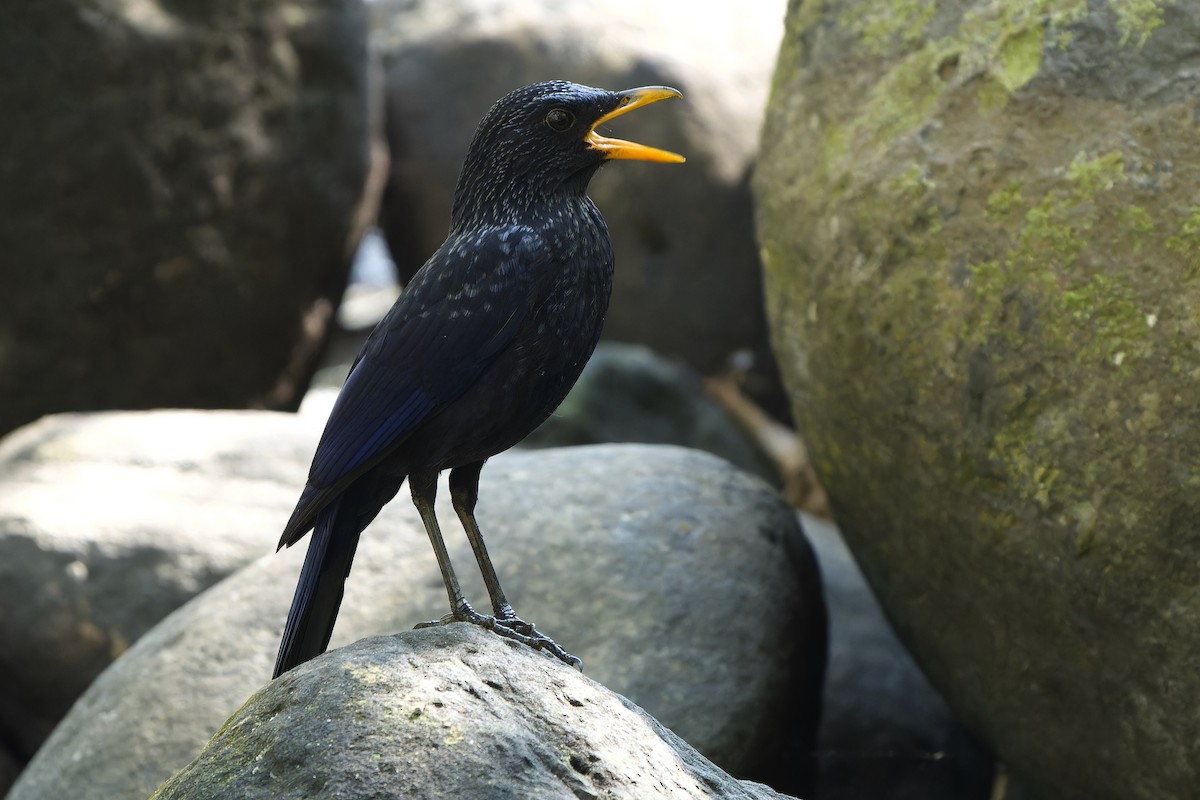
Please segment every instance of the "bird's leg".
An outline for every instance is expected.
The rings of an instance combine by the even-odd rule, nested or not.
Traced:
[[[420,515],[436,557],[448,595],[451,608],[451,617],[457,619],[467,613],[474,613],[466,600],[452,565],[434,510],[437,485],[437,473],[418,475],[414,474],[409,476],[410,490],[414,504]],[[420,625],[417,627],[438,624],[434,622]]]
[[[535,648],[545,650],[566,663],[577,668],[582,668],[581,660],[565,651],[554,641],[537,631],[532,624],[519,618],[505,596],[474,515],[474,511],[478,496],[478,484],[483,462],[479,461],[451,470],[449,482],[453,506],[462,524],[475,556],[494,610],[493,627],[497,632],[508,631],[516,638]]]
[[[453,506],[463,526],[474,553],[486,587],[498,622],[517,620],[516,614],[506,598],[474,516],[474,509],[477,502],[479,477],[483,461],[453,469],[450,476],[450,488]],[[521,622],[528,630],[532,630],[532,626]]]

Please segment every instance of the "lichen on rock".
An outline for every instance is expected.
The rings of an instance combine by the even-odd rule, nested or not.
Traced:
[[[792,10],[774,81],[755,186],[772,334],[797,420],[848,540],[902,635],[957,710],[1047,797],[1161,797],[1196,784],[1200,717],[1175,713],[1164,682],[1197,671],[1200,609],[1200,500],[1200,418],[1194,401],[1200,370],[1200,225],[1195,190],[1200,178],[1194,43],[1200,35],[1200,8],[1174,2],[984,2],[875,4],[845,0]],[[1096,767],[1095,753],[1139,753],[1141,768],[1114,757]],[[1144,729],[1162,732],[1153,748],[1137,742]],[[1151,761],[1157,771],[1152,781],[1130,782]]]

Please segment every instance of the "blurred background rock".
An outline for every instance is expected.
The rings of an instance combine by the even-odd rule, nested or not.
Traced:
[[[593,192],[611,227],[619,263],[607,338],[644,344],[705,374],[722,370],[733,353],[753,353],[745,386],[779,413],[786,413],[766,338],[748,180],[781,25],[782,6],[716,7],[698,15],[684,2],[380,2],[365,6],[358,0],[216,2],[188,12],[155,3],[58,1],[0,9],[0,106],[14,110],[21,122],[0,127],[0,269],[10,301],[0,320],[0,432],[57,411],[160,407],[297,407],[326,343],[356,247],[376,215],[404,282],[444,238],[458,168],[476,123],[496,98],[516,86],[557,76],[615,88],[646,84],[678,85],[688,101],[633,122],[620,133],[688,154],[689,165],[665,176],[637,166],[599,176]]]
[[[0,269],[5,295],[0,331],[0,432],[57,411],[173,406],[295,408],[304,392],[346,280],[351,255],[375,212],[379,188],[373,187],[366,11],[359,0],[215,2],[180,8],[153,2],[54,0],[43,3],[9,3],[0,8],[0,104],[7,120],[0,127]]]

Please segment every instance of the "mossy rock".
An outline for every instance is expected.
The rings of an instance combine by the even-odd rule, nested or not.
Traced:
[[[797,419],[847,538],[899,632],[958,711],[1043,798],[1158,798],[1194,796],[1200,776],[1200,576],[1200,87],[1195,80],[1200,4],[1149,0],[1025,0],[1009,3],[851,0],[792,1],[766,121],[755,188],[773,339]]]

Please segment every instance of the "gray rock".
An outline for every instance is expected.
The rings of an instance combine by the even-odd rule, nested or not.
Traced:
[[[203,589],[271,549],[300,487],[320,431],[320,419],[265,412],[190,412],[166,411],[53,416],[22,428],[0,442],[0,639],[7,644],[0,651],[0,739],[10,743],[23,758],[29,758],[59,719],[99,672],[155,623]]]
[[[979,1],[880,4],[871,0],[792,4],[764,129],[756,182],[758,222],[774,341],[797,423],[847,540],[898,633],[956,713],[1033,792],[1047,800],[1142,800],[1196,796],[1200,777],[1200,687],[1200,413],[1197,409],[1200,207],[1197,203],[1200,3],[1101,1],[1030,6]]]
[[[507,593],[519,612],[584,660],[588,675],[628,696],[719,764],[736,774],[749,775],[772,757],[781,731],[791,727],[816,704],[824,653],[824,613],[814,558],[805,544],[797,548],[795,516],[766,485],[712,456],[678,448],[624,445],[558,449],[500,455],[484,470],[478,516]],[[143,798],[171,773],[186,764],[231,712],[268,677],[303,555],[302,547],[261,559],[182,607],[145,636],[92,684],[25,771],[10,800],[45,798]],[[385,509],[361,540],[332,645],[341,646],[367,635],[403,630],[446,611],[446,596],[423,530],[411,505],[401,499]],[[486,596],[447,500],[438,506],[468,596],[486,605]]]
[[[366,15],[361,0],[304,0],[194,6],[62,0],[32,5],[5,3],[0,11],[0,51],[6,54],[6,78],[0,82],[0,110],[21,123],[0,125],[0,238],[4,243],[4,293],[8,298],[0,323],[0,434],[55,411],[168,406],[295,406],[305,386],[319,343],[344,284],[352,247],[372,214],[376,199],[364,195],[370,160]]]
[[[991,796],[992,762],[991,755],[972,741],[941,696],[929,683],[895,634],[834,524],[803,514],[802,525],[818,557],[829,613],[829,653],[818,747],[819,800],[855,800],[886,797],[890,800],[988,800]]]
[[[476,124],[496,99],[520,85],[557,77],[618,90],[646,84],[667,84],[682,90],[685,100],[630,115],[613,126],[616,135],[685,153],[688,163],[676,166],[624,163],[606,168],[592,183],[590,192],[608,222],[617,255],[614,295],[604,333],[610,339],[645,344],[668,357],[678,358],[707,374],[721,370],[732,353],[748,348],[756,354],[756,378],[771,388],[778,385],[766,340],[759,265],[753,234],[748,172],[755,153],[773,58],[779,40],[783,3],[709,4],[701,14],[685,0],[649,3],[632,0],[543,0],[521,3],[469,0],[385,0],[371,4],[373,43],[383,52],[392,176],[381,207],[380,222],[402,276],[410,276],[445,238],[456,177]]]
[[[678,445],[710,452],[769,481],[778,481],[777,471],[755,443],[742,431],[728,413],[706,395],[699,375],[684,365],[663,358],[644,346],[602,341],[574,387],[552,417],[522,441],[522,447],[537,447],[630,442]]]
[[[347,798],[514,798],[611,797],[766,800],[783,797],[765,786],[734,780],[630,702],[566,666],[470,626],[461,624],[439,629],[368,639],[305,664],[256,692],[222,728],[196,759],[154,793],[156,800],[199,800],[203,798],[309,798],[317,794]]]

